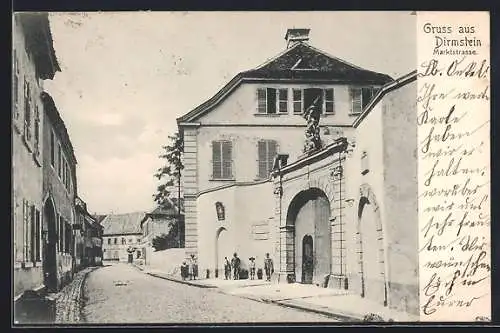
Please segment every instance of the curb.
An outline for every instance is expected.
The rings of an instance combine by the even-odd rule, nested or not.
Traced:
[[[89,271],[85,272],[84,276],[82,278],[82,282],[79,287],[78,297],[79,311],[79,315],[78,313],[79,318],[79,322],[86,322],[83,310],[85,305],[84,288],[87,277],[90,273],[100,268],[105,267],[103,266],[98,266],[96,267],[92,267]]]
[[[163,275],[156,274],[151,272],[143,272],[151,276],[153,276],[159,278],[160,278],[174,282],[175,282],[192,286],[200,288],[207,288],[214,289],[218,289],[218,287],[211,285],[203,285],[187,281],[185,281],[170,277]]]

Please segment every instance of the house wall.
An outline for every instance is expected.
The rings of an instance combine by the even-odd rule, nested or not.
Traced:
[[[44,147],[43,166],[43,192],[45,198],[50,198],[53,200],[56,213],[56,227],[58,239],[62,239],[63,245],[65,241],[65,232],[60,227],[59,218],[62,217],[66,223],[69,223],[69,227],[75,223],[75,218],[76,214],[74,201],[75,195],[74,190],[76,165],[72,161],[71,153],[65,146],[61,137],[57,131],[56,132],[49,118],[45,113],[44,121],[43,142]],[[58,285],[60,286],[70,280],[71,276],[72,263],[71,248],[65,252],[58,241],[56,246],[57,258],[57,265]],[[69,165],[71,184],[68,189],[64,184],[62,178],[58,174],[58,154],[57,149],[59,142],[61,145],[61,151]],[[50,136],[52,131],[54,133],[55,143],[55,162],[53,167],[51,163],[51,147]],[[44,230],[48,230],[48,221],[44,221]]]
[[[13,248],[14,278],[14,295],[18,295],[27,290],[43,286],[42,262],[31,262],[30,258],[25,258],[23,254],[26,241],[24,233],[25,229],[23,221],[23,200],[27,200],[30,205],[34,205],[42,216],[42,161],[43,155],[41,134],[43,130],[43,113],[42,104],[39,96],[43,88],[42,81],[37,78],[35,66],[32,55],[28,54],[25,45],[25,39],[23,30],[19,22],[15,18],[13,29],[13,49],[18,60],[19,75],[18,88],[18,100],[17,109],[13,100],[12,132],[11,130],[12,146],[12,213],[11,218],[14,240]],[[32,95],[31,126],[29,130],[31,134],[31,139],[28,143],[24,138],[24,79],[31,84]],[[38,107],[40,118],[40,138],[38,156],[34,145],[34,106]],[[40,240],[40,251],[42,251],[42,244]],[[41,233],[37,236],[42,238]],[[18,113],[16,118],[16,108]]]
[[[102,245],[103,253],[103,260],[117,260],[121,262],[128,262],[128,254],[127,249],[131,246],[137,247],[134,253],[134,262],[137,258],[138,251],[141,251],[140,243],[142,234],[119,234],[115,235],[103,235],[103,241]],[[126,242],[125,244],[122,244],[122,238],[124,238]],[[114,244],[115,237],[117,240],[117,244]],[[111,240],[111,244],[108,244],[109,240]]]

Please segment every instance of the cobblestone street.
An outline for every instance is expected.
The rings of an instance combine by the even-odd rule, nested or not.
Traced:
[[[222,323],[237,322],[241,323],[264,322],[334,322],[334,319],[321,315],[259,302],[219,293],[215,290],[189,286],[150,276],[127,264],[114,264],[99,269],[89,274],[85,282],[84,293],[85,304],[82,321],[89,323]]]

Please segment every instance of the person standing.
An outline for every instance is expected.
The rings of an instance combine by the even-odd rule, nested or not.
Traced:
[[[250,263],[249,265],[250,275],[250,279],[253,280],[255,279],[255,259],[254,257],[250,257],[249,259]]]
[[[225,279],[227,280],[231,278],[231,264],[227,257],[225,257],[224,262],[224,267]]]
[[[190,263],[190,279],[196,280],[196,279],[198,275],[198,267],[196,258],[194,254],[191,254]]]
[[[186,262],[187,261],[183,261],[180,270],[181,268],[181,276],[182,280],[186,280],[186,279],[188,275],[188,266]]]
[[[274,273],[273,262],[269,255],[269,253],[266,253],[266,256],[264,261],[264,265],[266,277],[266,281],[270,281],[271,279],[271,275]]]
[[[236,252],[235,254],[234,252],[233,257],[231,260],[231,266],[233,270],[233,279],[235,280],[239,280],[239,277],[241,260],[238,257]]]

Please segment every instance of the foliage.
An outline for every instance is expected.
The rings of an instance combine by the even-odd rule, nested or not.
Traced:
[[[177,248],[178,246],[178,239],[177,237],[179,229],[178,227],[178,223],[171,223],[170,225],[171,227],[168,233],[168,234],[163,233],[163,234],[157,236],[152,239],[152,247],[153,247],[155,251],[159,251],[171,248]]]
[[[170,143],[162,148],[164,151],[159,157],[165,160],[165,165],[157,170],[155,176],[160,182],[156,192],[153,196],[155,202],[160,205],[164,205],[168,198],[176,197],[175,191],[173,191],[172,187],[177,184],[179,187],[181,173],[184,168],[182,161],[182,156],[184,148],[184,141],[182,136],[177,132],[172,136],[168,136]]]

